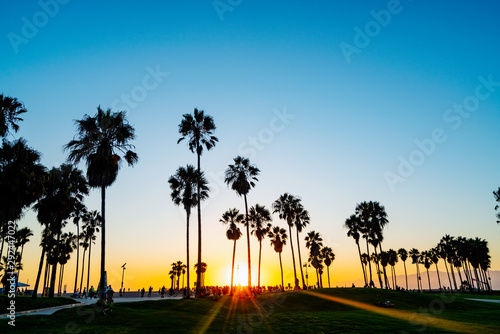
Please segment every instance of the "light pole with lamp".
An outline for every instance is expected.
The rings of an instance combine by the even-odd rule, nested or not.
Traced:
[[[121,283],[120,296],[123,296],[123,291],[124,293],[123,288],[124,272],[126,263],[122,265],[121,268],[123,269],[122,272],[122,279]]]

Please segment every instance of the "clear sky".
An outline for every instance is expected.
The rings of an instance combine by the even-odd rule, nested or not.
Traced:
[[[347,238],[343,223],[360,201],[376,200],[385,205],[390,222],[384,233],[384,248],[415,247],[422,251],[434,246],[444,234],[488,239],[494,270],[500,270],[500,227],[495,222],[493,191],[500,186],[500,158],[497,152],[500,136],[500,57],[498,3],[491,1],[468,2],[400,1],[181,1],[0,1],[0,92],[25,102],[28,112],[18,134],[43,154],[43,163],[49,168],[63,163],[67,157],[62,148],[75,134],[74,120],[95,112],[98,105],[125,111],[137,134],[136,147],[141,161],[133,168],[123,167],[107,195],[107,267],[112,285],[119,287],[122,264],[126,262],[125,286],[132,289],[169,284],[167,274],[173,261],[185,260],[185,214],[171,202],[167,180],[179,166],[197,162],[184,143],[176,144],[182,114],[191,113],[196,106],[214,117],[220,142],[212,151],[203,153],[201,162],[213,192],[203,211],[203,260],[208,263],[207,284],[227,283],[232,247],[219,220],[224,211],[235,206],[243,212],[243,200],[223,184],[220,177],[234,156],[245,155],[262,171],[257,184],[248,197],[250,206],[256,203],[268,206],[285,191],[300,197],[312,218],[308,230],[318,230],[337,256],[330,272],[334,283],[362,278],[354,240]],[[38,248],[40,227],[30,210],[18,224],[32,228],[36,234],[25,250],[23,280],[34,283],[40,252]],[[265,239],[263,246],[263,284],[277,284],[279,275],[278,257]],[[289,246],[283,252],[285,281],[292,283],[293,273]],[[246,266],[246,238],[237,243],[237,260],[242,271]],[[98,285],[99,241],[93,252],[92,283]],[[93,190],[85,202],[90,209],[100,209],[100,194]],[[74,257],[66,267],[65,282],[71,291],[74,280]],[[252,267],[257,268],[258,243],[252,237]],[[196,227],[191,227],[191,254],[196,254]],[[273,224],[286,225],[275,216]],[[303,263],[307,256],[303,241]]]

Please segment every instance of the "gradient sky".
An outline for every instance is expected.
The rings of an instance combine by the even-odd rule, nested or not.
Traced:
[[[219,220],[224,211],[235,206],[242,210],[244,201],[222,183],[221,175],[236,155],[246,155],[262,171],[257,184],[248,196],[249,204],[269,205],[285,191],[300,197],[312,216],[308,230],[318,230],[337,255],[331,270],[333,283],[362,278],[354,240],[347,238],[343,223],[360,201],[377,200],[386,207],[390,222],[384,233],[384,248],[415,247],[422,251],[434,246],[444,234],[485,238],[489,242],[493,270],[500,270],[500,227],[496,223],[492,191],[500,186],[498,145],[500,121],[499,5],[494,1],[439,3],[431,1],[312,1],[226,1],[178,1],[43,1],[0,2],[0,92],[23,101],[29,111],[15,138],[23,137],[43,155],[42,162],[49,168],[63,163],[67,157],[62,148],[75,134],[74,120],[95,112],[98,105],[124,110],[137,133],[135,144],[141,161],[133,168],[123,167],[107,195],[107,267],[110,283],[119,288],[122,264],[126,262],[125,286],[134,289],[168,285],[170,263],[185,259],[185,214],[171,202],[167,180],[179,166],[197,162],[184,143],[176,144],[181,116],[197,107],[214,117],[219,142],[213,150],[202,155],[202,165],[213,191],[203,210],[203,260],[208,263],[207,284],[227,283],[232,247]],[[37,234],[25,248],[23,280],[34,284],[40,253],[38,245],[40,228],[33,212],[28,211],[18,225],[31,227]],[[265,239],[263,246],[263,284],[277,284],[279,275],[278,257]],[[286,283],[294,280],[289,246],[283,252]],[[246,266],[246,238],[237,243],[237,260],[242,271]],[[73,290],[75,255],[66,267],[65,284]],[[100,209],[100,194],[93,190],[85,202],[90,209]],[[98,285],[99,245],[94,248],[92,283]],[[257,269],[258,242],[252,238],[252,266]],[[395,174],[406,172],[392,188],[387,180],[388,172]],[[191,255],[196,253],[196,227],[192,224]],[[413,171],[401,166],[402,161],[414,161]],[[464,104],[470,111],[461,115],[454,111]],[[421,153],[416,141],[427,145],[427,153]],[[275,216],[273,224],[286,225]],[[441,133],[429,144],[435,131]],[[149,75],[156,70],[156,81]],[[303,247],[303,263],[307,256]]]

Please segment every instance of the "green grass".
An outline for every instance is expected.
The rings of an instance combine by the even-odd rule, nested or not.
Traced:
[[[45,308],[70,304],[77,303],[75,300],[68,298],[61,297],[55,298],[37,297],[39,298],[34,299],[29,296],[15,296],[15,304],[16,312]],[[9,298],[5,295],[0,295],[0,314],[9,313],[6,309],[11,304],[9,304],[12,299]]]
[[[391,333],[450,333],[465,329],[471,332],[490,333],[500,333],[500,304],[464,300],[464,296],[457,296],[388,291],[371,289],[339,289],[312,290],[321,297],[305,293],[265,294],[253,300],[239,299],[231,308],[231,300],[228,296],[215,301],[210,299],[182,300],[165,300],[114,304],[108,317],[96,306],[86,306],[62,310],[50,316],[22,316],[16,318],[16,328],[9,327],[6,319],[0,320],[0,328],[23,333],[173,333],[211,333]],[[388,300],[395,304],[394,310],[371,306],[375,302]],[[427,315],[426,324],[410,322],[418,315]],[[355,307],[345,304],[353,301],[363,303]],[[372,312],[359,307],[373,308]],[[337,298],[337,303],[327,298]],[[385,315],[378,312],[390,312]]]

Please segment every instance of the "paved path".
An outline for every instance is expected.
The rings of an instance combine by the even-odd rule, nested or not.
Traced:
[[[24,315],[50,315],[61,309],[70,308],[92,304],[96,303],[97,299],[82,299],[76,298],[75,300],[79,302],[78,304],[65,305],[47,308],[41,309],[16,312],[16,317]],[[131,302],[135,302],[157,300],[161,300],[162,298],[158,296],[151,297],[114,297],[114,303]],[[171,297],[166,297],[162,299],[182,299],[182,296],[175,296]],[[7,318],[9,314],[0,314],[0,319]]]
[[[478,301],[487,302],[496,303],[500,303],[500,300],[484,299],[480,299],[464,298],[468,300]]]

